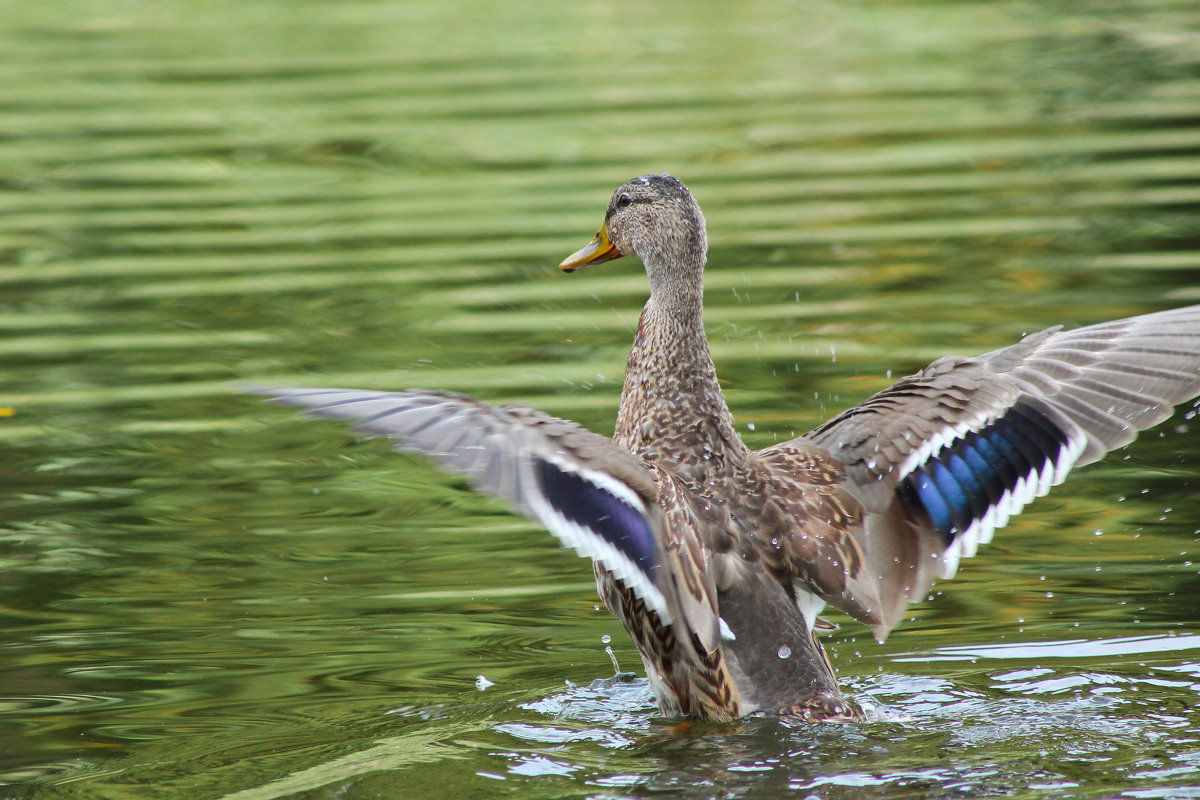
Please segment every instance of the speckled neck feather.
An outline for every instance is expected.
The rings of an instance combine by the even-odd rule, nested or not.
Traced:
[[[730,457],[744,456],[747,450],[734,431],[733,421],[720,388],[703,327],[703,273],[707,249],[704,216],[686,188],[674,178],[649,187],[658,190],[648,213],[654,236],[638,236],[631,231],[630,241],[650,277],[651,293],[642,313],[627,364],[624,389],[614,437],[615,442],[653,462],[661,462],[686,479],[703,480],[704,474],[724,468]]]

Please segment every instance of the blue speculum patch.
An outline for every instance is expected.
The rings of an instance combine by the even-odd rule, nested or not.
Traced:
[[[563,469],[551,461],[539,460],[537,470],[538,478],[546,498],[553,508],[569,520],[592,532],[625,555],[649,576],[656,564],[656,550],[653,532],[641,512],[629,505],[626,501],[574,472]]]
[[[1017,403],[999,418],[977,431],[970,432],[940,450],[906,476],[896,489],[900,499],[912,507],[922,510],[948,547],[974,522],[979,520],[1024,478],[1035,480],[1048,464],[1053,465],[1070,443],[1067,435],[1051,422],[1042,411],[1026,403]]]

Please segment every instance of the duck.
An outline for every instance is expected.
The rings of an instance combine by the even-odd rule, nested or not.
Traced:
[[[706,222],[698,203],[681,180],[666,174],[634,177],[613,192],[598,234],[559,265],[564,274],[631,255],[643,262],[650,288],[627,361],[623,389],[612,439],[523,404],[491,404],[454,392],[416,389],[396,392],[255,386],[247,389],[317,417],[348,421],[363,435],[386,437],[396,449],[421,454],[541,524],[564,545],[592,561],[598,594],[635,643],[662,716],[723,721],[754,715],[777,715],[813,721],[862,720],[861,706],[843,694],[817,634],[829,626],[817,615],[828,606],[871,628],[880,642],[936,579],[948,578],[1018,512],[1067,476],[1171,416],[1174,406],[1200,395],[1200,306],[1172,309],[1069,330],[1053,327],[981,356],[941,358],[799,437],[753,451],[739,437],[716,374],[703,323],[703,274],[707,259]]]

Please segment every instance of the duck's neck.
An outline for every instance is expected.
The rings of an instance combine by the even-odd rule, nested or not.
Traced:
[[[614,436],[614,442],[691,480],[701,481],[724,465],[743,456],[747,450],[736,433],[716,375],[702,322],[702,290],[697,279],[693,291],[674,286],[668,291],[655,291],[652,275],[652,294],[642,313],[627,364],[624,388]]]

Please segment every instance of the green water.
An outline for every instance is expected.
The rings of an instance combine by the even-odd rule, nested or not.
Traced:
[[[455,389],[499,401],[525,401],[609,433],[646,279],[631,259],[565,277],[554,266],[595,233],[612,187],[635,174],[667,170],[687,181],[710,218],[707,328],[739,429],[755,447],[798,433],[944,353],[979,353],[1054,323],[1074,325],[1200,301],[1200,11],[1192,2],[930,3],[360,2],[0,2],[0,524],[0,797],[37,798],[716,797],[725,798],[1200,797],[1200,630],[1197,626],[1200,432],[1188,411],[1039,501],[881,645],[847,619],[827,643],[848,692],[876,712],[866,725],[793,726],[773,720],[681,727],[657,717],[644,680],[614,681],[605,636],[624,670],[639,666],[631,644],[595,598],[589,568],[539,530],[421,462],[230,391],[229,381]]]

